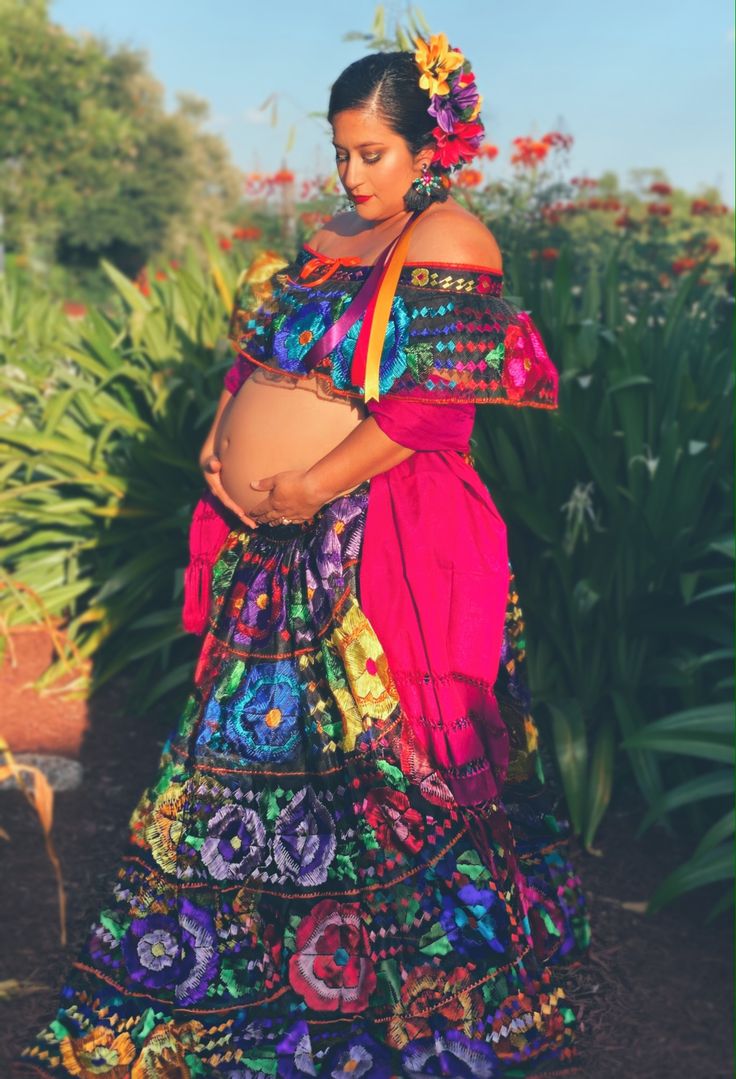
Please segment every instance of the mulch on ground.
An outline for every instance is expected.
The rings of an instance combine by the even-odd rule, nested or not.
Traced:
[[[659,881],[689,853],[686,844],[677,844],[661,830],[651,829],[639,842],[633,839],[643,808],[636,791],[620,789],[597,837],[600,858],[574,849],[573,858],[584,884],[591,914],[593,940],[588,960],[562,978],[568,996],[578,1009],[580,1060],[586,1079],[715,1079],[733,1075],[732,1032],[732,938],[730,913],[709,926],[703,918],[719,892],[694,892],[651,918],[626,909],[621,903],[646,900]],[[86,776],[81,789],[56,795],[54,837],[64,871],[68,902],[68,947],[60,947],[55,885],[36,820],[18,791],[0,793],[0,822],[12,839],[0,844],[0,923],[3,927],[0,978],[36,984],[36,990],[0,1002],[0,1076],[11,1075],[11,1057],[52,1017],[65,971],[75,955],[110,885],[125,838],[128,819],[143,788],[151,782],[165,736],[177,719],[169,714],[135,715],[125,708],[124,686],[119,681],[100,693],[90,709],[90,724],[81,753]]]

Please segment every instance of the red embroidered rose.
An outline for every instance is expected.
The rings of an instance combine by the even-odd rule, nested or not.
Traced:
[[[357,904],[341,904],[328,898],[318,903],[311,912],[302,919],[296,931],[296,952],[289,960],[289,979],[292,986],[302,996],[309,1007],[319,1010],[346,1013],[355,1013],[364,1010],[376,985],[376,975],[370,953],[370,942]]]
[[[422,848],[423,818],[418,811],[410,807],[409,800],[405,794],[399,791],[383,787],[369,792],[364,802],[364,812],[365,818],[374,830],[378,841],[384,848],[388,847],[394,850],[403,848],[414,854]]]

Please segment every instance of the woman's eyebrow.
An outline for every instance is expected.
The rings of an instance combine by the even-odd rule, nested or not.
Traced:
[[[375,146],[380,146],[385,145],[381,143],[373,141],[374,142],[365,142],[357,145],[356,149],[361,149],[370,147]],[[333,141],[332,143],[335,148],[342,149],[346,148],[341,145]]]

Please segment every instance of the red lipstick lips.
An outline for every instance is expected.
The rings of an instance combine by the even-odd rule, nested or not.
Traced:
[[[358,203],[363,203],[369,200],[373,196],[369,195],[352,195],[351,197],[353,201],[357,204]]]

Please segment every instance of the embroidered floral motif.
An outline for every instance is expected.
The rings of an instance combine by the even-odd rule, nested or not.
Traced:
[[[369,954],[371,950],[367,932],[362,922],[358,904],[341,904],[328,898],[318,903],[312,912],[302,919],[297,929],[295,940],[296,952],[290,959],[289,974],[291,985],[304,998],[307,1005],[320,1011],[338,1011],[346,1015],[364,1010],[376,985],[376,973]]]
[[[417,402],[493,402],[549,408],[556,408],[559,376],[529,315],[502,298],[503,275],[470,267],[403,266],[392,307],[379,373],[380,394],[409,395]],[[298,267],[316,259],[306,247],[295,259],[293,275],[277,281],[272,296],[250,321],[238,315],[233,322],[238,359],[226,376],[226,387],[234,393],[253,366],[276,367],[306,378],[305,358],[312,342],[340,317],[371,268],[344,264],[334,265],[325,280],[308,288],[299,282]],[[351,381],[352,360],[362,320],[358,321],[338,345],[314,370],[317,377],[342,396],[362,397],[363,387]]]
[[[24,1054],[24,1063],[43,1074],[91,1079],[167,1079],[213,1075],[392,1079],[395,1075],[526,1076],[541,1067],[561,1071],[574,1057],[575,1014],[555,980],[555,965],[579,957],[591,939],[583,891],[565,852],[570,823],[554,815],[555,797],[545,784],[524,675],[524,623],[512,574],[496,693],[513,745],[503,803],[464,809],[447,800],[439,810],[432,796],[442,777],[417,788],[402,771],[402,711],[386,655],[358,600],[358,570],[369,484],[325,506],[308,531],[230,533],[214,570],[214,615],[200,654],[196,684],[162,752],[159,770],[131,816],[130,845],[62,993],[58,1013]],[[267,609],[258,597],[275,593],[282,595]]]

